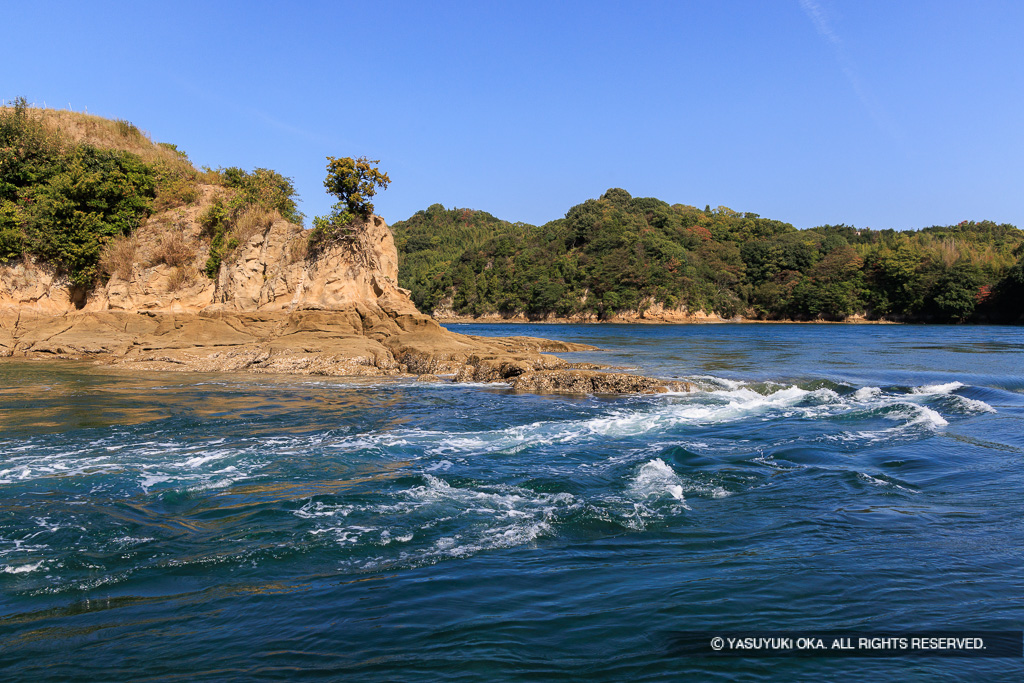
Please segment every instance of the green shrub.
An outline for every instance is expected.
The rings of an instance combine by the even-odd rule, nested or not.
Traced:
[[[34,116],[22,97],[13,108],[0,111],[0,227],[3,233],[0,249],[5,260],[24,252],[32,253],[58,266],[78,286],[92,285],[103,247],[117,236],[130,234],[151,210],[156,184],[154,170],[135,154],[83,144],[72,145],[46,130],[39,117]],[[126,122],[119,122],[124,134],[141,136],[137,129]]]
[[[211,280],[217,276],[224,252],[224,238],[229,226],[230,211],[224,204],[222,199],[218,197],[199,217],[200,224],[205,234],[211,237],[209,256],[204,268],[206,274]]]
[[[378,187],[385,189],[390,182],[389,177],[373,165],[380,162],[362,157],[356,159],[327,157],[327,175],[323,186],[338,199],[329,215],[314,217],[314,226],[307,239],[307,257],[316,258],[322,250],[332,243],[355,239],[356,222],[370,220],[374,205],[368,200],[374,196]]]
[[[223,198],[217,197],[209,207],[198,218],[204,233],[211,238],[209,256],[204,270],[211,279],[216,277],[221,263],[226,256],[254,234],[269,228],[278,215],[276,211],[267,209],[258,204],[240,204],[233,200],[225,204]]]
[[[130,234],[150,211],[155,184],[152,170],[135,155],[124,152],[81,145],[63,159],[61,169],[42,182],[27,189],[29,207],[25,228],[26,249],[59,266],[68,273],[74,284],[84,286],[91,284],[103,246],[115,236]]]
[[[5,263],[12,259],[19,257],[23,252],[24,247],[22,233],[18,230],[14,230],[6,228],[0,228],[0,263]]]
[[[0,260],[6,261],[27,252],[36,255],[64,271],[76,286],[89,287],[100,273],[99,259],[116,238],[130,235],[144,217],[155,211],[196,204],[202,199],[199,182],[214,182],[234,190],[205,211],[199,219],[211,241],[206,273],[214,278],[224,257],[252,232],[271,225],[278,215],[301,225],[304,216],[298,211],[292,180],[263,167],[250,172],[234,167],[217,171],[195,171],[186,154],[171,143],[158,143],[159,150],[150,150],[148,136],[127,120],[103,121],[104,130],[123,139],[109,141],[116,146],[128,141],[151,161],[147,162],[135,153],[71,142],[44,125],[44,115],[37,115],[22,97],[10,108],[0,109]],[[164,249],[164,261],[175,265],[186,260],[181,249]],[[130,250],[121,249],[118,263],[124,261]]]
[[[33,116],[24,98],[18,98],[12,108],[0,109],[0,200],[17,201],[24,203],[28,200],[27,190],[60,170],[63,147],[61,140],[47,131],[38,117]]]
[[[329,194],[336,196],[339,201],[333,206],[333,215],[352,214],[363,220],[368,220],[373,213],[374,207],[370,200],[376,193],[376,187],[386,189],[390,182],[388,175],[379,171],[375,165],[380,160],[370,160],[365,157],[354,159],[349,157],[341,158],[327,157],[327,177],[323,183]]]
[[[22,229],[23,218],[21,208],[13,202],[0,200],[0,262],[6,262],[21,255],[24,249],[24,239]]]
[[[164,142],[157,143],[158,146],[173,152],[182,160],[188,161],[188,155],[183,151],[178,148],[176,144]]]
[[[247,206],[257,206],[267,210],[276,211],[287,221],[301,225],[305,216],[299,211],[295,200],[298,196],[290,179],[270,169],[256,168],[250,173],[236,167],[229,167],[220,171],[225,186],[239,191],[229,205],[233,213],[238,213]]]

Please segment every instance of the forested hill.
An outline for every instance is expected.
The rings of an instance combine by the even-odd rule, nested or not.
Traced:
[[[437,204],[393,225],[400,261],[400,284],[412,290],[414,300],[421,311],[450,310],[460,315],[521,314],[538,318],[551,316],[607,319],[617,314],[642,311],[652,306],[762,319],[841,320],[854,314],[876,319],[933,322],[1020,322],[1024,311],[1024,232],[1011,225],[969,221],[911,231],[858,229],[833,224],[800,231],[787,223],[721,207],[704,209],[647,198],[634,198],[623,189],[611,189],[599,198],[572,207],[564,217],[541,226],[505,222],[479,210],[447,209]]]

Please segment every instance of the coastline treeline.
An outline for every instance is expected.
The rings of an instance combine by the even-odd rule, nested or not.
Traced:
[[[635,198],[617,187],[571,208],[564,217],[539,226],[503,221],[485,212],[434,205],[393,226],[399,253],[400,285],[411,290],[416,305],[425,312],[440,310],[467,316],[489,315],[604,319],[657,307],[767,320],[844,320],[851,316],[909,322],[1021,322],[1024,308],[1024,232],[1009,224],[970,221],[909,231],[859,229],[845,225],[826,225],[802,231],[787,223],[729,209],[675,205],[653,198]]]

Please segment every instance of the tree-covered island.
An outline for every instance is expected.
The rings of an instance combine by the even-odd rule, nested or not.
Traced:
[[[571,208],[564,217],[539,226],[503,221],[485,212],[434,205],[393,226],[400,257],[400,284],[410,290],[419,309],[465,316],[492,315],[601,320],[658,307],[761,320],[844,320],[853,316],[873,320],[949,323],[976,322],[1021,322],[1024,307],[1024,232],[1012,225],[970,221],[909,231],[858,229],[845,225],[826,225],[802,231],[787,223],[729,209],[669,204],[658,199],[635,197],[617,187]]]

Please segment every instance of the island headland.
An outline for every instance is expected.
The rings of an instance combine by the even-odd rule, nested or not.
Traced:
[[[516,390],[585,393],[622,393],[688,390],[688,384],[601,370],[597,365],[573,363],[549,354],[594,349],[586,345],[527,337],[489,338],[452,333],[415,308],[407,290],[398,286],[398,256],[391,230],[377,215],[346,216],[342,227],[325,236],[322,222],[313,231],[302,229],[288,179],[265,169],[196,170],[173,145],[156,145],[131,124],[79,114],[22,108],[4,111],[8,149],[13,141],[39,156],[50,156],[47,181],[6,188],[0,231],[0,356],[25,359],[74,359],[148,370],[234,371],[349,376],[415,375],[436,381],[441,374],[461,382],[506,382]],[[67,187],[82,189],[90,183],[118,185],[113,198],[77,197]],[[29,158],[14,161],[25,167],[35,162]],[[143,198],[134,206],[123,198]]]

